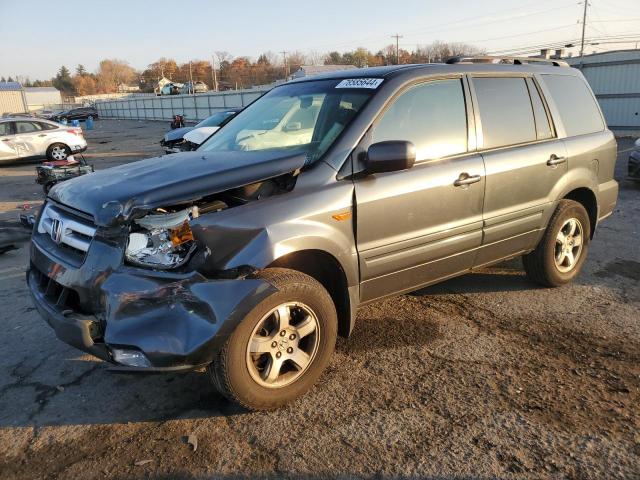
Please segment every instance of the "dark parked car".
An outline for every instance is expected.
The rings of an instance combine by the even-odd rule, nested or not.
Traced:
[[[631,153],[628,162],[628,179],[640,182],[640,139],[637,139],[634,144],[634,149]]]
[[[51,120],[59,122],[66,118],[67,121],[78,120],[83,121],[87,120],[90,115],[94,120],[98,120],[98,114],[97,110],[93,107],[82,107],[80,108],[76,108],[61,112],[50,117],[50,121]]]
[[[216,113],[193,126],[183,127],[168,131],[160,142],[166,153],[175,153],[183,151],[184,135],[189,132],[196,129],[208,127],[219,128],[233,118],[242,108],[229,108]]]
[[[337,337],[352,333],[358,307],[521,255],[529,279],[551,288],[574,281],[586,259],[590,242],[600,221],[613,213],[619,189],[613,175],[618,146],[582,73],[559,61],[535,62],[530,59],[461,58],[451,64],[405,65],[342,71],[281,84],[251,104],[194,151],[139,161],[64,182],[51,190],[33,232],[27,281],[36,306],[60,339],[113,364],[119,371],[174,372],[206,367],[214,386],[230,399],[252,409],[275,409],[311,389],[329,362]],[[407,343],[414,332],[406,330]]]

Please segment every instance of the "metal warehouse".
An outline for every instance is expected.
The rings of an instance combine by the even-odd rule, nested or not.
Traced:
[[[599,102],[610,128],[620,134],[640,130],[640,49],[605,52],[587,55],[581,59],[576,57],[566,59],[573,67],[580,68],[590,84]]]
[[[0,82],[0,116],[9,113],[22,113],[27,112],[27,104],[24,91],[20,83],[16,82]]]

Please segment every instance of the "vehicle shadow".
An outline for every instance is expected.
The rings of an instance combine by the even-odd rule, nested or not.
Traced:
[[[413,296],[446,295],[472,293],[492,293],[529,290],[543,288],[528,279],[525,273],[520,258],[503,262],[494,266],[488,267],[433,285],[420,289],[409,294]]]

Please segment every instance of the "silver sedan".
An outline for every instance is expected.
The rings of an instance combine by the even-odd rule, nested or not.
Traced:
[[[0,163],[22,159],[44,157],[50,160],[64,160],[71,154],[86,151],[87,145],[81,128],[64,125],[52,121],[41,119],[34,119],[22,117],[0,118]]]

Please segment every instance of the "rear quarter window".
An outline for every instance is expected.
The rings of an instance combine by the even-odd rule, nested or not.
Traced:
[[[583,79],[576,76],[544,74],[542,77],[559,111],[560,118],[565,128],[567,136],[574,136],[598,132],[604,130],[605,126],[594,97]]]

